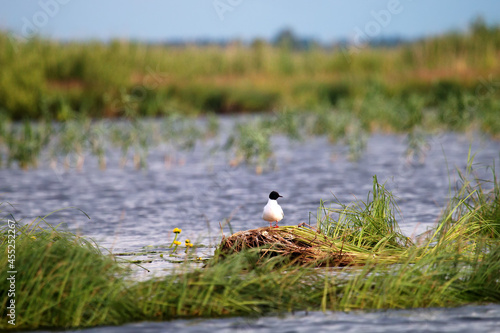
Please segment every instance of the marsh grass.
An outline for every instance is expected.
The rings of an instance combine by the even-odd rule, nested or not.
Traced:
[[[322,201],[318,210],[317,227],[320,233],[327,235],[334,238],[343,238],[345,241],[367,249],[377,249],[381,247],[388,247],[399,249],[407,247],[412,245],[412,241],[407,237],[403,235],[398,225],[397,218],[401,218],[400,212],[393,194],[385,188],[385,185],[379,183],[377,177],[373,176],[373,189],[368,194],[366,202],[354,202],[347,205],[340,202],[335,202],[340,208],[326,208]]]
[[[467,32],[459,35],[452,33],[390,48],[362,48],[353,53],[350,49],[313,47],[301,49],[258,41],[249,45],[235,43],[222,47],[212,45],[175,47],[122,41],[77,43],[60,43],[35,37],[23,43],[7,33],[0,33],[0,61],[3,70],[0,79],[0,166],[11,166],[16,163],[24,170],[39,165],[41,152],[48,146],[53,148],[53,160],[64,159],[69,165],[72,157],[77,156],[77,167],[82,167],[88,155],[95,156],[101,169],[107,166],[109,150],[106,129],[94,131],[103,125],[95,119],[119,118],[132,122],[128,129],[118,129],[112,137],[113,146],[121,151],[121,165],[126,165],[130,159],[136,168],[147,168],[148,148],[154,148],[158,140],[150,138],[151,128],[139,126],[143,117],[160,117],[177,124],[161,130],[157,138],[168,147],[192,147],[201,140],[215,136],[219,127],[213,122],[198,133],[193,125],[182,127],[179,118],[192,120],[192,116],[242,112],[271,112],[271,120],[238,124],[230,135],[229,145],[233,164],[246,163],[261,170],[272,167],[272,146],[269,141],[272,135],[283,134],[295,140],[309,135],[326,136],[332,142],[346,142],[351,160],[358,160],[366,145],[367,134],[375,132],[416,134],[424,128],[430,131],[456,131],[479,130],[497,138],[500,132],[499,97],[496,81],[500,73],[499,50],[500,30],[498,26],[488,26],[479,20],[471,24]],[[42,121],[38,124],[28,122],[12,124],[12,121]],[[175,129],[181,125],[182,135]]]
[[[285,136],[293,141],[299,141],[312,136],[327,135],[331,142],[343,140],[348,144],[350,157],[361,156],[366,143],[366,134],[356,121],[349,122],[349,118],[345,114],[338,117],[336,111],[321,111],[306,113],[290,110],[271,114],[252,117],[237,118],[228,130],[229,135],[221,135],[218,116],[211,114],[204,119],[200,119],[174,114],[158,119],[149,119],[132,117],[118,121],[96,120],[83,116],[78,116],[59,123],[48,121],[18,123],[7,121],[0,126],[0,167],[11,167],[16,164],[21,169],[35,168],[43,161],[48,159],[53,168],[58,168],[60,164],[66,169],[73,168],[80,171],[94,158],[101,169],[106,169],[108,162],[115,152],[120,155],[119,164],[123,169],[131,160],[135,169],[145,169],[148,165],[148,157],[151,150],[157,149],[164,153],[166,162],[174,160],[176,154],[191,150],[200,144],[211,145],[210,152],[224,151],[228,157],[228,163],[233,166],[243,164],[253,167],[260,171],[272,169],[275,165],[272,137]],[[4,158],[7,163],[1,163]],[[323,127],[318,127],[321,122]]]
[[[454,193],[438,224],[419,244],[413,244],[399,232],[396,219],[397,211],[393,196],[374,177],[373,192],[369,194],[367,202],[341,206],[336,212],[319,207],[326,213],[318,216],[318,228],[289,226],[274,229],[262,228],[260,234],[248,232],[252,236],[267,237],[276,246],[250,247],[238,249],[234,242],[230,252],[217,251],[203,269],[181,264],[165,277],[139,282],[129,279],[129,271],[112,256],[104,254],[95,243],[45,223],[47,216],[27,224],[17,223],[16,252],[16,299],[17,329],[72,328],[121,324],[133,321],[164,320],[179,318],[273,315],[298,310],[338,311],[455,306],[471,303],[500,303],[500,245],[492,227],[498,224],[498,201],[490,192],[491,184],[464,182]],[[294,261],[293,254],[310,247],[324,254],[357,254],[357,265],[338,269],[339,263],[316,256],[302,262]],[[0,279],[0,313],[6,314],[8,283],[6,279]],[[0,267],[7,267],[6,227],[2,226]],[[498,194],[498,180],[494,176],[493,194]],[[1,329],[13,329],[2,320]],[[319,258],[325,268],[317,269]],[[274,251],[275,256],[264,255]]]
[[[49,132],[43,124],[33,124],[29,121],[25,121],[18,126],[10,126],[9,130],[5,130],[5,141],[7,148],[7,166],[10,166],[14,162],[18,162],[20,168],[25,170],[31,167],[37,167],[38,163],[38,157],[41,153],[43,148],[47,145],[49,138]]]
[[[229,137],[224,146],[225,150],[232,150],[234,156],[231,162],[231,165],[235,166],[243,162],[247,164],[256,166],[256,170],[260,170],[274,162],[272,161],[273,152],[270,138],[271,134],[271,129],[262,125],[260,121],[249,122],[236,124],[233,134]]]
[[[469,162],[465,172],[457,169],[459,177],[459,181],[457,185],[459,189],[450,204],[445,211],[448,217],[444,222],[454,224],[458,223],[466,218],[470,226],[474,226],[475,230],[479,235],[486,236],[493,239],[500,239],[500,184],[497,178],[496,173],[495,165],[485,168],[491,170],[492,178],[491,180],[480,179],[473,167],[474,156],[469,154]],[[452,209],[453,205],[458,203],[463,202],[457,209]]]
[[[104,120],[94,120],[86,117],[78,116],[64,122],[54,123],[48,121],[34,122],[26,121],[22,123],[7,122],[0,127],[0,163],[0,167],[11,167],[16,164],[22,169],[36,168],[41,161],[49,159],[52,167],[56,168],[60,165],[67,169],[72,168],[79,170],[85,167],[88,157],[94,157],[100,169],[106,169],[108,160],[112,155],[113,150],[120,153],[120,166],[125,167],[130,160],[136,169],[142,169],[147,167],[147,161],[150,150],[157,148],[163,149],[166,156],[179,152],[192,150],[199,141],[214,135],[214,130],[217,126],[217,122],[212,119],[204,124],[198,124],[195,119],[172,115],[157,122],[151,119],[131,119],[115,122]],[[7,163],[1,163],[4,156]]]
[[[228,237],[224,237],[216,252],[223,258],[228,254],[243,251],[250,248],[260,248],[261,260],[265,262],[269,257],[280,256],[287,258],[287,262],[302,265],[333,266],[354,266],[365,265],[371,262],[376,262],[380,264],[392,264],[412,260],[416,260],[427,253],[421,248],[413,252],[415,246],[412,240],[404,235],[399,228],[397,217],[401,217],[394,196],[373,176],[373,190],[368,194],[366,202],[354,202],[348,205],[338,202],[334,203],[340,208],[326,208],[322,201],[318,210],[316,228],[303,223],[297,226],[285,226],[278,228],[261,228],[238,232]],[[414,256],[419,251],[419,258]]]
[[[417,261],[410,257],[394,266],[368,261],[364,266],[343,271],[334,269],[321,271],[308,267],[287,264],[284,257],[274,257],[265,261],[261,261],[261,253],[252,249],[228,256],[218,263],[202,269],[188,269],[181,266],[166,277],[137,283],[125,281],[126,271],[109,258],[96,254],[95,250],[82,243],[71,241],[38,238],[40,245],[26,244],[23,240],[19,243],[31,258],[34,268],[22,275],[18,274],[16,298],[21,301],[17,304],[17,329],[86,327],[100,325],[117,325],[132,321],[155,320],[168,320],[178,318],[235,316],[256,316],[271,315],[298,310],[323,311],[425,307],[455,306],[473,302],[500,302],[500,290],[498,278],[500,248],[496,247],[487,253],[478,251],[474,258],[468,259],[458,253],[440,252]],[[22,265],[29,263],[22,258]],[[5,314],[5,303],[1,311]],[[3,324],[1,328],[10,328]]]
[[[72,327],[100,325],[103,321],[116,324],[120,323],[119,316],[126,314],[131,315],[129,302],[121,302],[125,295],[123,276],[127,275],[124,268],[116,264],[112,258],[104,255],[94,242],[67,232],[63,232],[45,222],[46,217],[36,219],[28,224],[17,223],[16,252],[15,263],[18,273],[16,277],[16,294],[15,299],[17,318],[15,327],[2,323],[3,328]],[[8,285],[6,279],[2,279],[1,285],[2,313],[6,313]],[[6,253],[6,238],[2,238],[2,253]],[[3,267],[7,267],[6,254],[1,259]],[[6,228],[2,222],[2,235],[5,235]]]
[[[14,122],[4,117],[0,126],[0,167],[11,167],[17,164],[20,169],[36,168],[48,150],[52,166],[56,167],[61,163],[66,168],[82,169],[91,156],[95,158],[99,167],[104,170],[115,150],[120,154],[120,167],[124,167],[131,161],[136,169],[147,169],[149,152],[157,148],[164,151],[166,164],[175,159],[176,152],[191,151],[197,144],[225,140],[209,151],[227,151],[229,165],[233,166],[244,164],[255,168],[257,172],[274,169],[275,163],[272,138],[283,135],[293,142],[313,137],[326,137],[330,143],[346,144],[348,159],[357,161],[364,153],[370,132],[402,132],[408,134],[407,158],[418,158],[421,163],[425,157],[426,143],[426,133],[433,131],[451,130],[484,129],[480,122],[487,119],[488,126],[496,126],[492,116],[487,114],[488,107],[470,111],[475,115],[485,111],[485,118],[466,119],[467,126],[454,127],[455,118],[448,114],[440,121],[435,109],[426,108],[425,99],[412,94],[407,98],[384,99],[376,88],[372,88],[365,97],[353,100],[340,99],[335,106],[323,105],[307,111],[296,108],[285,108],[251,117],[236,118],[227,135],[221,132],[218,116],[210,112],[204,120],[173,111],[160,118],[144,118],[133,109],[120,121],[95,120],[83,114],[76,113],[61,122],[52,122],[50,118],[39,121]],[[484,99],[476,99],[483,104]]]
[[[346,101],[384,106],[384,120],[376,123],[383,126],[384,122],[396,127],[419,120],[418,114],[401,110],[404,115],[398,118],[391,105],[404,104],[412,95],[419,96],[425,108],[435,108],[440,120],[457,128],[463,127],[474,114],[469,108],[471,100],[483,120],[486,113],[490,116],[494,115],[492,105],[499,93],[494,88],[495,79],[499,74],[498,56],[500,31],[499,26],[489,26],[479,20],[469,26],[467,31],[460,34],[450,33],[392,47],[366,47],[350,49],[337,46],[323,48],[316,45],[301,49],[259,41],[248,44],[236,42],[224,46],[212,45],[193,45],[175,46],[155,45],[126,41],[64,43],[38,38],[22,41],[5,32],[0,32],[0,60],[3,65],[3,74],[0,80],[0,106],[11,118],[19,120],[26,116],[41,118],[44,114],[62,121],[76,113],[92,117],[123,117],[131,112],[148,117],[169,115],[173,110],[191,114],[210,111],[218,113],[268,111],[275,108],[290,107],[307,110],[323,105],[338,107]],[[488,130],[496,130],[499,124],[496,120],[493,126],[483,123]],[[367,118],[362,121],[367,124],[375,119],[363,110]]]
[[[336,237],[328,236],[305,224],[297,226],[284,226],[277,229],[268,227],[237,232],[229,237],[224,237],[216,252],[216,257],[225,258],[228,254],[244,251],[253,248],[258,248],[261,255],[259,262],[264,262],[271,258],[278,256],[284,258],[283,263],[304,266],[333,267],[356,266],[364,265],[374,259],[381,263],[389,264],[399,262],[405,254],[405,251],[394,251],[393,249],[380,247],[372,250],[359,246],[343,237]]]

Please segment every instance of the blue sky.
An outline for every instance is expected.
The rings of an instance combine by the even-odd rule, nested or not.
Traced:
[[[412,38],[438,34],[453,30],[464,30],[475,17],[482,16],[488,24],[500,24],[500,0],[379,0],[337,1],[261,0],[141,0],[41,0],[37,1],[17,0],[0,0],[0,29],[7,30],[21,37],[31,37],[34,33],[57,39],[97,39],[126,38],[153,41],[180,39],[194,40],[199,38],[252,40],[257,37],[269,39],[276,35],[282,28],[290,28],[299,36],[315,38],[326,43],[345,38],[354,38],[357,34],[368,33],[376,37],[398,36],[406,38]]]

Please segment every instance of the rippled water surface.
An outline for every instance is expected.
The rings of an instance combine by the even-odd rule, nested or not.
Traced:
[[[307,333],[312,332],[318,333],[323,332],[382,332],[390,333],[431,332],[461,332],[465,333],[498,332],[500,325],[500,305],[484,305],[482,306],[467,306],[455,308],[440,309],[426,309],[396,310],[372,312],[354,312],[350,313],[338,312],[332,312],[324,313],[320,312],[300,313],[280,317],[270,316],[256,319],[244,318],[185,320],[175,320],[168,322],[147,322],[137,323],[116,327],[102,327],[71,332],[106,333],[139,332],[147,333],[160,332],[185,332],[189,333],[202,332],[216,332],[220,333],[233,332],[270,332],[274,333],[289,332]]]
[[[7,210],[17,218],[29,222],[34,218],[64,207],[75,206],[89,215],[90,219],[76,209],[65,210],[54,214],[47,219],[52,223],[64,222],[63,226],[95,239],[98,243],[116,253],[139,251],[150,245],[155,247],[169,245],[173,238],[172,229],[176,227],[182,228],[182,239],[188,238],[201,247],[196,250],[200,256],[209,256],[223,234],[267,225],[261,218],[261,212],[270,190],[278,190],[283,196],[280,202],[285,213],[284,225],[295,225],[302,222],[315,222],[315,215],[321,199],[330,202],[335,198],[345,203],[358,199],[365,199],[371,189],[373,175],[377,175],[379,182],[385,182],[397,197],[402,216],[400,227],[409,236],[417,234],[432,226],[447,201],[450,184],[454,185],[457,178],[454,168],[465,168],[469,149],[477,154],[475,159],[480,175],[492,175],[479,167],[493,164],[494,159],[498,166],[499,142],[477,136],[446,134],[427,138],[425,154],[408,162],[405,152],[408,146],[405,136],[389,135],[375,135],[369,138],[366,149],[357,162],[348,159],[347,148],[341,144],[333,145],[323,138],[309,139],[304,142],[291,142],[281,137],[274,137],[276,168],[258,175],[253,167],[246,166],[230,167],[225,152],[210,154],[210,143],[200,144],[191,152],[179,152],[173,161],[167,164],[162,153],[151,150],[147,170],[135,170],[132,166],[120,167],[117,158],[109,160],[105,172],[99,169],[96,161],[87,159],[82,170],[44,167],[26,172],[15,169],[0,169],[0,201],[7,201],[15,206]],[[91,331],[132,331],[153,332],[181,330],[190,332],[211,330],[226,331],[234,330],[249,331],[260,329],[264,331],[294,332],[342,330],[347,332],[364,330],[376,332],[447,331],[487,331],[493,327],[499,327],[500,310],[498,306],[478,306],[450,309],[377,312],[355,314],[335,313],[326,315],[321,313],[299,314],[282,318],[268,317],[255,320],[237,319],[175,321],[166,323],[140,323],[117,328],[98,328]],[[154,257],[147,266],[152,272],[140,271],[144,278],[160,273],[169,266],[161,257]],[[224,223],[230,218],[230,225]]]

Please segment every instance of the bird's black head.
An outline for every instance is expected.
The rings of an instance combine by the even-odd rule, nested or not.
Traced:
[[[276,200],[280,197],[281,197],[283,196],[279,195],[279,193],[275,191],[272,191],[269,196],[269,199]]]

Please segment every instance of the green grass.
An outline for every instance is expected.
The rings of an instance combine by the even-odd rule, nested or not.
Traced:
[[[164,320],[179,318],[234,316],[259,316],[300,310],[319,311],[391,309],[456,306],[472,303],[500,303],[500,245],[497,234],[492,232],[500,223],[498,216],[498,181],[494,176],[492,197],[487,183],[471,178],[472,158],[461,186],[455,191],[437,226],[417,245],[410,243],[399,231],[396,220],[397,212],[392,195],[375,178],[373,191],[366,202],[340,206],[337,219],[331,211],[318,217],[318,226],[324,232],[343,241],[344,249],[364,254],[363,265],[344,269],[334,268],[318,270],[314,261],[307,265],[296,265],[285,256],[262,257],[262,249],[249,249],[221,258],[217,252],[204,269],[181,265],[165,277],[139,282],[131,280],[127,268],[105,253],[93,242],[45,224],[48,216],[25,225],[17,224],[16,251],[16,329],[71,328],[121,324],[133,321]],[[2,218],[0,267],[7,267],[7,217]],[[6,315],[8,281],[4,277],[0,281],[0,312]],[[394,261],[370,254],[391,250]],[[5,321],[1,321],[1,329],[14,329]],[[303,237],[309,237],[312,229],[307,229]],[[283,227],[290,232],[293,227]]]
[[[376,102],[382,112],[388,107],[405,109],[412,96],[419,100],[418,108],[435,109],[441,122],[457,128],[467,125],[469,116],[479,120],[487,131],[498,135],[498,120],[492,126],[486,119],[495,120],[494,113],[499,94],[495,84],[500,74],[498,55],[500,47],[500,30],[498,26],[486,26],[482,21],[475,21],[464,34],[450,33],[390,48],[359,48],[355,51],[339,47],[328,49],[315,46],[305,50],[295,50],[289,47],[272,45],[262,41],[247,45],[236,43],[223,47],[214,45],[177,47],[145,44],[127,41],[62,43],[40,38],[20,42],[6,32],[0,33],[0,60],[3,70],[0,80],[0,109],[12,119],[39,118],[49,117],[61,121],[69,119],[75,114],[93,117],[122,117],[134,113],[141,116],[162,116],[174,113],[187,114],[267,111],[285,108],[309,110],[323,106],[336,108],[346,103],[353,105],[349,112],[363,113],[363,121],[369,123],[373,121],[398,131],[419,121],[419,116],[411,110],[400,119],[397,113],[389,112],[387,120],[368,117],[362,107]]]
[[[374,175],[373,184],[373,190],[368,195],[366,202],[355,202],[348,205],[337,203],[340,207],[335,209],[327,209],[322,202],[320,206],[317,225],[319,232],[334,238],[343,238],[345,241],[367,249],[376,249],[382,247],[390,247],[396,249],[400,249],[412,245],[411,240],[402,234],[397,223],[397,218],[400,214],[399,209],[391,192],[386,189],[384,185],[378,183],[377,177]]]
[[[474,225],[474,231],[480,235],[494,239],[500,239],[500,183],[497,178],[495,165],[485,167],[491,170],[492,176],[491,180],[483,180],[477,176],[473,167],[474,155],[469,155],[469,162],[465,171],[458,170],[460,187],[453,199],[445,210],[447,218],[445,221],[447,229],[466,219],[470,220],[470,225]]]
[[[124,268],[116,264],[112,258],[104,255],[94,243],[70,233],[56,230],[38,219],[27,225],[17,225],[17,234],[15,244],[16,288],[16,327],[12,326],[2,321],[3,328],[68,327],[91,326],[98,325],[104,321],[110,324],[119,324],[123,315],[133,315],[130,311],[132,307],[126,299],[124,277],[126,273]],[[2,279],[2,313],[6,313],[7,292],[8,288],[6,279]],[[1,258],[2,267],[7,267],[6,255]],[[6,240],[2,241],[2,253],[6,254]],[[8,229],[2,220],[2,234]]]
[[[349,147],[349,159],[358,160],[365,148],[367,135],[375,132],[408,134],[412,145],[419,133],[443,131],[479,131],[496,138],[500,132],[500,92],[496,83],[500,75],[500,27],[486,25],[478,19],[462,34],[451,33],[390,48],[362,48],[354,52],[342,48],[324,49],[317,46],[302,51],[283,46],[274,46],[262,41],[246,45],[236,43],[226,47],[210,45],[177,47],[158,45],[148,45],[126,41],[61,43],[40,38],[18,41],[7,33],[0,33],[0,63],[2,70],[0,81],[0,167],[18,166],[23,169],[37,168],[44,152],[50,150],[52,165],[63,159],[63,164],[83,168],[87,155],[95,156],[101,169],[106,168],[110,149],[121,150],[121,166],[131,163],[137,168],[146,168],[149,150],[167,145],[166,160],[170,160],[175,148],[191,148],[198,142],[217,136],[219,130],[215,115],[239,112],[265,113],[268,118],[238,123],[222,146],[227,149],[231,164],[245,163],[255,167],[258,173],[274,167],[271,136],[278,134],[294,139],[303,139],[309,136],[326,136],[332,142],[343,142]],[[109,123],[98,119],[118,117],[127,124],[108,127]],[[193,118],[208,115],[213,125],[198,126]],[[154,116],[164,123],[160,128],[143,124]]]

